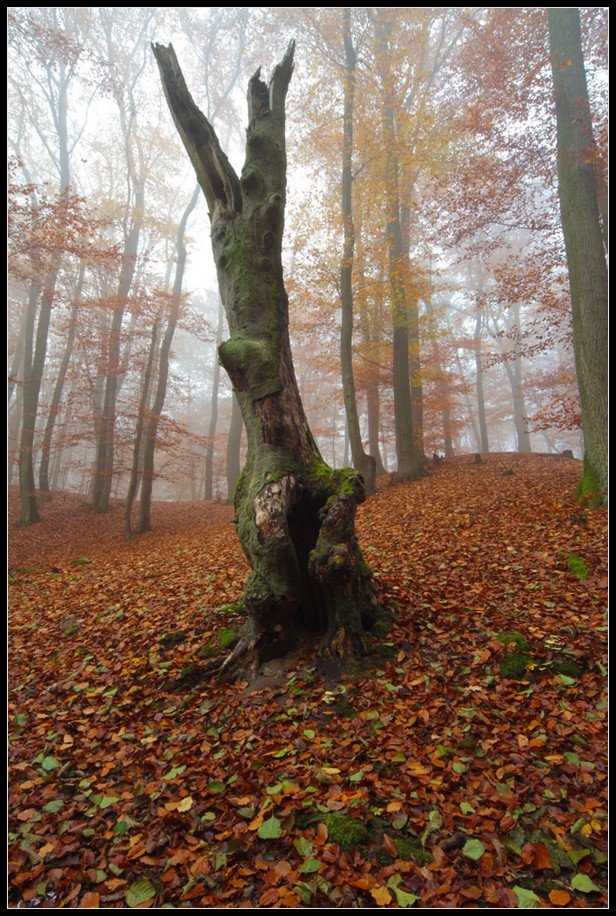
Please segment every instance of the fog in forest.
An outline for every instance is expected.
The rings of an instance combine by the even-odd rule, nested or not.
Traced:
[[[425,458],[521,451],[583,455],[567,270],[558,196],[554,101],[543,8],[400,8],[383,24],[376,9],[308,8],[8,8],[8,126],[9,151],[8,410],[9,484],[45,492],[78,492],[102,512],[110,501],[231,499],[247,450],[229,376],[219,364],[218,347],[229,335],[212,255],[207,204],[167,106],[151,42],[172,43],[192,96],[214,129],[238,176],[242,171],[247,123],[246,85],[259,66],[266,81],[292,39],[296,42],[294,71],[287,100],[287,189],[283,257],[294,367],[308,421],[324,460],[339,469],[354,462],[342,375],[352,379],[361,444],[381,475],[397,471],[392,342],[404,323],[415,447]],[[606,9],[581,10],[588,82],[601,177],[605,166],[607,84],[605,52]],[[351,290],[345,334],[352,372],[340,367],[344,290]],[[393,221],[399,248],[392,248]]]

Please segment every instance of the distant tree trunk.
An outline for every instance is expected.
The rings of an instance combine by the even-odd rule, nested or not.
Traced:
[[[382,318],[382,293],[383,283],[379,282],[379,292],[373,303],[372,318],[368,313],[368,305],[365,287],[366,279],[364,275],[364,249],[362,241],[361,220],[357,219],[356,224],[357,255],[355,262],[358,268],[358,281],[357,300],[362,340],[365,351],[369,354],[368,358],[372,359],[377,350],[377,334],[374,329]],[[366,404],[368,431],[368,454],[375,459],[375,477],[380,477],[386,473],[381,456],[379,443],[380,431],[380,400],[378,368],[369,364],[369,373],[366,388]],[[342,463],[346,466],[347,460]]]
[[[62,463],[62,459],[64,452],[64,448],[65,444],[63,435],[60,435],[56,448],[50,472],[50,488],[53,492],[59,489],[58,484]]]
[[[463,395],[469,424],[470,424],[475,441],[477,454],[482,452],[481,441],[479,430],[475,418],[475,414],[466,385],[463,384]],[[464,380],[464,372],[458,350],[456,350],[455,358],[459,376],[462,381]]]
[[[480,435],[480,449],[481,453],[489,453],[489,446],[488,431],[486,417],[483,376],[482,343],[481,333],[483,325],[483,319],[482,314],[478,312],[476,319],[474,334],[474,349],[476,372],[477,409]]]
[[[26,316],[24,315],[18,337],[16,348],[11,365],[9,370],[7,392],[7,410],[10,406],[13,394],[17,386],[19,377],[21,372],[24,353],[24,338],[26,326]]]
[[[287,295],[284,287],[281,254],[286,190],[285,100],[293,68],[293,42],[267,85],[260,78],[260,70],[250,79],[248,95],[249,124],[247,132],[245,165],[239,180],[210,125],[191,99],[172,47],[153,45],[170,110],[206,196],[212,227],[212,246],[231,337],[219,349],[221,361],[230,377],[239,400],[248,436],[248,457],[234,496],[238,535],[252,569],[244,594],[248,619],[238,645],[219,667],[221,672],[256,671],[261,662],[286,653],[302,632],[322,633],[325,652],[338,656],[366,652],[364,629],[374,623],[380,613],[371,576],[361,556],[354,529],[355,507],[366,497],[361,476],[350,469],[334,471],[324,463],[309,428],[300,398],[290,352]]]
[[[608,417],[608,277],[598,204],[597,151],[594,139],[582,49],[579,8],[548,8],[552,72],[556,103],[558,170],[561,215],[567,258],[572,312],[574,352],[580,397],[584,438],[584,475],[580,489],[582,494],[607,491]]]
[[[145,187],[145,177],[134,181],[135,196],[131,222],[125,241],[119,280],[113,312],[109,337],[105,388],[102,411],[100,418],[92,507],[95,513],[108,512],[113,476],[116,406],[119,384],[121,335],[122,325],[135,270],[140,235],[143,222]]]
[[[364,451],[360,428],[353,370],[353,322],[354,315],[353,286],[353,272],[355,240],[352,199],[352,169],[355,85],[356,81],[356,56],[351,33],[351,8],[343,8],[343,36],[345,63],[342,168],[342,210],[344,242],[340,274],[340,292],[342,309],[340,347],[341,369],[344,402],[353,467],[363,475],[367,494],[375,493],[376,460]]]
[[[157,316],[152,329],[150,345],[142,379],[141,394],[137,417],[131,471],[125,505],[124,520],[124,530],[126,539],[130,541],[132,534],[132,508],[139,484],[143,433],[147,408],[148,393],[150,389],[154,356],[158,341],[158,333],[160,316]]]
[[[13,402],[9,410],[8,423],[8,457],[7,484],[10,488],[13,482],[13,477],[15,469],[18,465],[19,448],[21,421],[22,415],[23,387],[21,384],[17,389],[17,393]]]
[[[385,21],[383,11],[378,9],[375,30],[377,53],[377,66],[380,73],[383,97],[381,110],[385,159],[385,191],[387,211],[387,232],[389,276],[393,318],[393,380],[396,450],[398,463],[397,478],[401,481],[417,480],[425,473],[423,457],[416,444],[414,435],[410,381],[409,342],[409,311],[405,281],[406,265],[409,255],[404,250],[401,231],[398,178],[399,170],[392,91],[392,75],[389,57],[389,35],[392,23]]]
[[[143,463],[139,513],[137,532],[141,533],[151,528],[151,501],[154,478],[154,461],[159,420],[165,403],[169,366],[169,355],[179,313],[187,253],[185,243],[185,233],[188,220],[198,200],[199,186],[197,185],[179,223],[176,239],[177,260],[171,305],[166,330],[160,348],[158,377],[156,391],[149,419],[146,426],[143,447]]]
[[[218,401],[220,377],[220,365],[217,355],[218,349],[222,341],[223,322],[224,312],[222,301],[219,296],[218,318],[215,356],[213,362],[213,372],[210,419],[208,430],[208,438],[205,462],[204,499],[209,500],[213,499],[213,466],[215,437],[218,415]]]
[[[451,402],[448,379],[448,375],[443,369],[439,344],[437,325],[431,298],[427,296],[426,303],[427,320],[432,344],[432,357],[436,379],[438,397],[441,407],[443,426],[443,437],[445,457],[453,457],[454,451],[451,412]]]
[[[55,424],[60,408],[63,392],[74,344],[79,303],[83,286],[85,267],[83,261],[80,267],[75,296],[72,304],[65,347],[60,366],[49,409],[43,437],[39,475],[39,488],[42,493],[48,493],[50,489],[49,480],[49,465],[52,440]]]
[[[240,476],[241,467],[240,454],[242,430],[242,413],[236,393],[232,392],[232,405],[230,426],[227,440],[226,463],[227,489],[227,502],[233,502],[235,490]]]
[[[38,290],[34,281],[30,291],[24,340],[24,373],[19,473],[21,500],[21,516],[18,524],[23,527],[41,521],[36,496],[33,458],[35,429],[47,346],[47,342],[51,311],[59,268],[59,255],[47,272],[40,296],[40,304],[35,340],[34,336],[35,312],[38,299]]]
[[[423,386],[422,378],[419,303],[418,295],[411,295],[408,288],[410,276],[411,204],[414,180],[409,180],[404,185],[401,197],[400,212],[400,221],[402,241],[406,256],[406,271],[405,278],[407,289],[407,293],[409,340],[409,357],[414,441],[421,455],[425,453],[423,440],[424,436]]]

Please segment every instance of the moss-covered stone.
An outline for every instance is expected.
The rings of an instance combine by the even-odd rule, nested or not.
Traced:
[[[325,814],[323,819],[328,829],[328,838],[330,842],[335,843],[344,849],[352,849],[368,839],[369,833],[368,829],[362,822],[355,819],[339,813]]]
[[[352,705],[351,705],[346,697],[343,697],[332,707],[332,711],[339,717],[344,718],[355,718],[358,714]]]
[[[160,637],[159,641],[165,649],[170,649],[183,643],[186,639],[186,634],[182,631],[172,631],[174,632],[165,633]]]
[[[577,678],[582,674],[582,670],[575,662],[570,659],[555,660],[552,666],[557,673],[572,677]]]
[[[525,678],[529,666],[533,663],[533,659],[528,655],[518,652],[508,653],[501,661],[499,668],[502,677],[516,680]]]
[[[423,865],[432,861],[432,857],[424,848],[419,837],[412,835],[407,835],[398,838],[394,838],[394,840],[399,858],[405,861],[413,861],[418,864]]]
[[[504,645],[509,646],[513,645],[520,652],[524,652],[528,651],[530,647],[525,637],[521,634],[517,632],[505,632],[507,633],[500,634],[496,636],[496,640]]]

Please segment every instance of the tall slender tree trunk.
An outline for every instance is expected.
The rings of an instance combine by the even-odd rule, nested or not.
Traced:
[[[471,428],[475,443],[475,448],[477,453],[481,452],[481,440],[473,406],[471,400],[468,389],[464,381],[465,375],[458,350],[456,349],[455,354],[456,364],[459,378],[461,382],[462,391],[467,417],[468,424]]]
[[[482,339],[481,334],[483,326],[483,319],[482,315],[479,311],[476,318],[473,342],[474,342],[474,350],[476,373],[477,411],[479,427],[479,433],[480,453],[489,453],[489,443],[487,422],[486,417],[483,374]]]
[[[340,274],[340,292],[342,308],[340,346],[342,384],[347,426],[353,466],[363,475],[367,494],[375,493],[376,460],[365,452],[361,436],[353,368],[353,326],[354,322],[353,271],[355,244],[355,231],[353,217],[352,186],[352,169],[355,89],[356,79],[356,56],[351,33],[351,8],[343,8],[343,38],[345,63],[342,166],[342,210],[344,242]]]
[[[213,499],[213,464],[215,445],[215,436],[218,417],[218,402],[220,379],[220,364],[217,357],[217,353],[222,340],[224,309],[222,301],[219,297],[216,343],[216,351],[213,363],[213,370],[211,404],[210,419],[208,430],[208,440],[206,452],[205,465],[204,499],[209,500]]]
[[[403,247],[400,218],[399,171],[394,109],[392,98],[392,75],[389,54],[389,34],[392,27],[382,10],[378,8],[375,26],[377,61],[382,87],[381,115],[385,156],[385,189],[387,212],[387,235],[389,275],[393,322],[393,380],[396,451],[398,464],[397,476],[399,481],[408,481],[420,478],[424,472],[423,457],[415,442],[410,385],[409,337],[409,312],[405,279],[408,256]]]
[[[59,256],[47,272],[41,293],[38,320],[36,327],[36,339],[34,339],[34,327],[36,315],[36,305],[39,297],[36,285],[33,281],[30,290],[24,339],[24,372],[19,472],[21,500],[21,515],[18,525],[25,526],[38,522],[40,515],[36,495],[33,457],[35,429],[47,346],[47,342],[51,311],[59,268]]]
[[[17,393],[13,402],[9,410],[8,427],[8,452],[7,485],[12,486],[15,469],[18,465],[21,422],[22,418],[23,388],[21,384],[17,389]]]
[[[200,186],[196,185],[191,198],[180,221],[176,238],[177,260],[172,297],[172,302],[166,329],[160,348],[158,376],[156,390],[148,423],[145,432],[143,447],[143,463],[139,513],[137,528],[139,534],[151,528],[151,501],[154,478],[154,461],[159,420],[165,403],[169,366],[169,355],[179,313],[187,253],[185,242],[185,233],[188,220],[198,200]]]
[[[102,411],[100,418],[92,506],[94,512],[99,513],[107,512],[109,507],[113,475],[116,407],[119,384],[121,338],[122,324],[134,275],[144,212],[145,178],[134,181],[135,197],[131,225],[125,240],[119,279],[109,335],[105,387]]]
[[[152,329],[149,349],[142,380],[140,401],[138,409],[131,471],[125,505],[124,518],[124,530],[126,539],[130,541],[132,534],[132,508],[139,484],[143,433],[147,408],[148,394],[150,389],[154,357],[158,341],[158,336],[160,313],[156,319]]]
[[[373,625],[379,614],[372,578],[361,556],[354,529],[355,507],[366,497],[361,475],[350,469],[334,471],[324,463],[309,428],[301,402],[291,356],[288,322],[288,300],[283,280],[281,255],[286,191],[285,100],[293,68],[293,42],[267,85],[256,72],[249,84],[246,160],[240,179],[233,170],[211,126],[191,99],[172,47],[153,45],[169,107],[206,197],[212,225],[212,246],[231,337],[219,347],[221,361],[230,377],[239,400],[248,438],[248,457],[234,496],[238,535],[252,569],[244,595],[248,619],[239,643],[225,661],[214,666],[226,673],[242,670],[254,673],[263,660],[286,653],[303,631],[323,634],[323,651],[338,656],[366,651],[364,628]]]
[[[357,217],[355,221],[356,230],[357,255],[353,263],[357,268],[358,283],[356,299],[357,301],[363,347],[368,359],[373,361],[378,351],[378,335],[375,328],[382,326],[383,312],[383,287],[382,278],[378,285],[378,292],[372,301],[372,316],[369,315],[365,273],[365,251],[362,240],[361,219]],[[368,454],[375,459],[375,478],[384,475],[386,472],[381,455],[379,443],[380,435],[380,405],[379,372],[377,367],[369,364],[368,380],[366,386],[366,407],[368,431]],[[361,215],[361,205],[356,211]],[[348,463],[345,458],[344,467]]]
[[[449,377],[443,368],[442,363],[435,315],[431,298],[427,296],[426,303],[427,320],[432,344],[432,357],[436,379],[438,398],[441,405],[443,428],[443,440],[445,457],[453,457],[454,452],[451,410],[451,402],[449,386]]]
[[[400,212],[400,221],[402,241],[406,257],[405,281],[407,293],[409,340],[409,357],[414,440],[421,455],[424,456],[424,436],[423,383],[422,379],[419,302],[417,295],[411,294],[409,281],[411,265],[410,260],[411,228],[411,203],[414,185],[414,180],[410,177],[404,184],[401,195]]]
[[[50,489],[49,480],[49,466],[53,434],[57,417],[59,412],[65,383],[74,345],[78,312],[85,272],[85,264],[81,262],[75,296],[71,308],[66,343],[48,412],[43,438],[39,471],[39,488],[42,493],[48,493]]]
[[[597,151],[594,139],[582,49],[579,8],[548,8],[548,14],[552,71],[556,104],[558,171],[561,217],[567,257],[572,313],[574,353],[581,405],[584,440],[584,475],[581,487],[581,494],[608,491],[608,277],[598,204]]]
[[[240,456],[242,429],[242,412],[235,392],[232,392],[232,402],[230,426],[227,440],[226,463],[227,489],[227,502],[233,502],[236,487],[240,476],[241,468]]]

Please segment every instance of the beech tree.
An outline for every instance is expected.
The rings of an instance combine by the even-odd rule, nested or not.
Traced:
[[[584,476],[581,487],[582,494],[607,490],[608,411],[607,406],[608,376],[608,278],[599,206],[598,157],[593,132],[582,48],[579,10],[575,8],[555,8],[548,11],[552,71],[556,104],[558,175],[561,217],[566,250],[571,300],[575,362],[580,394],[584,440]]]
[[[351,469],[334,471],[323,461],[309,427],[300,398],[290,350],[287,294],[284,285],[281,254],[286,192],[285,101],[293,69],[294,45],[293,41],[267,84],[260,78],[260,68],[249,81],[246,159],[240,178],[232,168],[211,125],[191,98],[172,46],[153,45],[168,105],[206,198],[212,229],[212,248],[231,337],[219,347],[220,360],[229,375],[240,404],[248,439],[248,457],[235,493],[236,529],[252,570],[245,589],[245,603],[248,619],[239,643],[225,661],[213,663],[221,672],[256,671],[261,662],[286,653],[302,631],[322,635],[322,652],[337,658],[366,652],[365,633],[383,612],[377,601],[371,573],[363,559],[355,534],[355,508],[366,498],[362,475]]]

